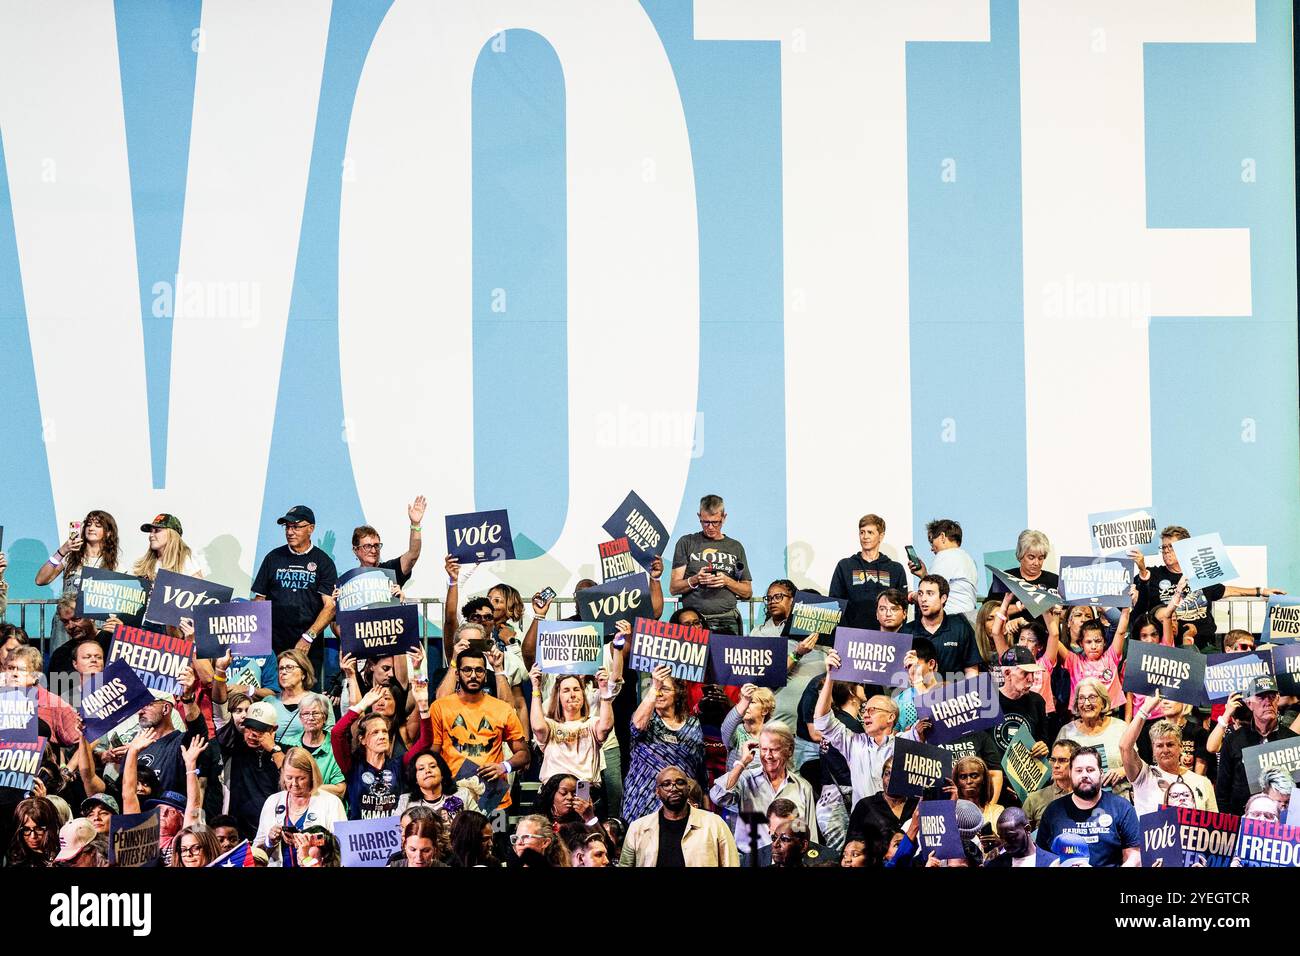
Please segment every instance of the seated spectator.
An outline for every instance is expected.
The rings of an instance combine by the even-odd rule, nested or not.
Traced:
[[[980,809],[985,824],[991,829],[996,823],[1004,808],[993,800],[993,788],[988,766],[980,757],[962,757],[955,762],[953,770],[958,798],[970,801]]]
[[[1028,794],[1021,806],[1032,829],[1037,829],[1043,812],[1051,802],[1072,792],[1070,765],[1073,757],[1081,747],[1074,739],[1060,739],[1053,744],[1049,756],[1050,777],[1042,788]]]
[[[1004,850],[989,862],[990,867],[1048,867],[1054,865],[1058,858],[1052,853],[1036,846],[1033,840],[1032,826],[1021,808],[1012,808],[1003,811],[996,823],[996,831]]]
[[[437,813],[448,828],[453,817],[463,810],[478,810],[477,798],[483,791],[482,783],[476,778],[455,779],[440,754],[430,751],[418,753],[406,766],[406,792],[399,798],[397,812],[403,815],[409,808],[425,807]]]
[[[500,866],[495,854],[494,839],[491,825],[486,816],[476,811],[466,810],[456,815],[452,823],[450,835],[452,851],[452,865],[464,868]]]
[[[568,866],[567,850],[556,836],[552,822],[549,818],[538,814],[531,814],[520,819],[510,841],[515,850],[516,858],[521,864],[557,867]],[[536,860],[530,859],[530,853],[541,858]]]
[[[570,866],[575,867],[604,867],[609,866],[609,849],[606,836],[596,831],[578,836],[571,842],[565,841],[570,849]]]
[[[14,831],[5,863],[7,867],[44,868],[52,865],[60,850],[60,829],[56,808],[47,798],[37,796],[22,800],[15,809],[13,815],[17,825]],[[89,829],[89,839],[93,839],[95,832],[85,821],[77,821],[85,825],[81,829]]]
[[[435,818],[413,820],[405,825],[402,832],[402,854],[398,862],[388,865],[415,868],[441,868],[447,865],[440,859],[441,823]]]
[[[182,829],[173,840],[171,848],[170,867],[197,868],[206,867],[222,853],[216,838],[211,829],[202,824],[191,824]]]
[[[894,795],[889,792],[893,761],[892,755],[884,761],[882,773],[882,785],[879,791],[855,804],[848,825],[848,833],[864,835],[874,832],[886,840],[894,834],[903,832],[906,821],[910,820],[919,802],[919,798],[914,796],[902,797]]]

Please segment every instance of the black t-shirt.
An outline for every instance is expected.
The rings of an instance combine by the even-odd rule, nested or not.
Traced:
[[[928,638],[934,644],[938,666],[938,672],[943,675],[960,674],[968,667],[979,667],[985,664],[980,655],[973,630],[963,614],[945,614],[939,627],[933,634],[928,631],[919,617],[902,625],[900,632]]]
[[[162,789],[185,795],[186,788],[184,759],[181,754],[181,749],[195,737],[207,737],[206,723],[201,714],[196,720],[187,724],[185,732],[174,730],[141,751],[138,758],[138,767],[152,769],[158,778]],[[217,747],[209,746],[199,756],[200,775],[210,782],[215,775],[219,775],[221,767],[220,755]]]
[[[861,800],[854,806],[849,822],[847,833],[851,835],[865,835],[870,831],[875,831],[886,844],[893,833],[903,832],[903,826],[910,821],[919,801],[918,797],[909,797],[905,799],[901,817],[896,816],[890,808],[883,793],[878,793]]]
[[[999,722],[990,730],[999,755],[999,765],[1012,739],[1021,728],[1027,726],[1034,740],[1052,744],[1047,738],[1047,726],[1044,700],[1040,694],[1031,690],[1014,700],[999,692],[1002,716]]]
[[[294,646],[302,635],[315,621],[323,606],[323,597],[331,596],[337,582],[337,572],[333,560],[321,549],[314,546],[304,554],[294,554],[286,544],[271,551],[264,558],[251,587],[252,593],[267,597],[272,603],[273,649],[277,654]],[[313,662],[323,659],[323,645],[319,641],[312,646],[310,657]]]
[[[741,582],[752,580],[743,544],[725,535],[719,540],[707,539],[701,531],[683,536],[675,545],[672,568],[685,567],[685,577],[693,577],[706,566],[712,566],[715,570]],[[727,613],[735,610],[737,602],[736,595],[726,588],[700,587],[681,595],[681,606],[693,610],[702,615]]]
[[[689,815],[679,820],[669,820],[661,809],[658,815],[659,837],[656,867],[686,867],[682,850],[682,841],[689,819]]]
[[[242,734],[233,734],[229,740],[229,748],[226,755],[231,764],[229,813],[236,818],[241,835],[250,841],[256,834],[262,809],[268,797],[280,789],[280,770],[276,765],[272,754],[261,748],[250,748],[245,744]]]
[[[962,736],[954,740],[936,745],[948,749],[953,756],[954,766],[958,759],[966,757],[980,757],[990,770],[1001,771],[1001,758],[990,732],[986,731],[977,731]]]
[[[411,574],[403,571],[401,565],[401,557],[382,562],[378,564],[379,569],[393,570],[396,582],[399,587],[404,587],[406,583],[410,580]]]
[[[1182,646],[1181,631],[1186,624],[1194,624],[1197,631],[1196,646],[1205,653],[1214,653],[1221,650],[1216,643],[1217,626],[1210,608],[1211,603],[1221,600],[1225,594],[1224,585],[1216,584],[1192,592],[1179,604],[1174,613],[1176,625],[1175,645]],[[1138,602],[1133,611],[1134,617],[1167,604],[1182,575],[1162,566],[1149,568],[1150,575],[1147,581],[1136,580],[1139,591]]]

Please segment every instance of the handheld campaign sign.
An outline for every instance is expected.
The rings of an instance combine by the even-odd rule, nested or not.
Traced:
[[[1230,866],[1235,854],[1241,818],[1236,815],[1184,807],[1178,808],[1179,835],[1185,867],[1200,866],[1215,868]]]
[[[91,619],[103,619],[115,615],[125,623],[140,625],[150,591],[147,581],[132,575],[95,568],[85,567],[82,571],[80,586],[77,597],[76,616]]]
[[[711,633],[704,629],[644,618],[636,618],[629,656],[629,668],[648,673],[658,666],[670,666],[675,678],[698,682],[704,682]]]
[[[847,599],[839,599],[804,591],[798,591],[795,596],[790,617],[788,634],[793,637],[805,637],[812,634],[820,634],[819,643],[829,645],[833,644],[831,638],[842,617],[847,604]]]
[[[1259,867],[1300,867],[1300,827],[1270,821],[1242,818],[1237,843],[1237,855],[1244,865]]]
[[[170,696],[181,692],[180,674],[188,666],[193,655],[194,645],[192,640],[120,625],[114,632],[106,664],[122,661],[128,664],[147,688]]]
[[[1300,596],[1274,595],[1267,598],[1266,614],[1261,636],[1261,643],[1268,643],[1278,640],[1300,641]]]
[[[575,596],[579,616],[582,621],[604,623],[606,634],[613,633],[616,621],[652,616],[649,574],[641,573],[608,582],[577,592]]]
[[[1272,651],[1273,664],[1280,694],[1288,696],[1300,696],[1300,644],[1291,644],[1283,646],[1273,646]]]
[[[1158,867],[1179,868],[1184,864],[1179,825],[1179,807],[1165,807],[1142,816],[1139,820],[1142,832],[1141,861],[1143,867]]]
[[[1248,694],[1255,678],[1261,676],[1273,676],[1273,658],[1268,650],[1258,651],[1231,654],[1225,653],[1208,655],[1205,662],[1204,693],[1203,703],[1218,703],[1226,701],[1233,693]]]
[[[1050,774],[1048,760],[1030,755],[1035,741],[1027,725],[1022,724],[1010,741],[1002,758],[1002,766],[1006,779],[1022,802],[1026,799],[1027,795],[1042,787]]]
[[[942,779],[952,779],[953,754],[947,749],[918,742],[897,735],[894,739],[894,752],[888,791],[890,795],[905,797],[922,795]]]
[[[373,567],[358,567],[347,572],[338,578],[339,595],[336,609],[339,613],[358,610],[397,603],[392,593],[391,585],[396,584],[396,574],[392,569]]]
[[[786,639],[779,637],[763,637],[741,636],[714,633],[710,635],[709,644],[714,682],[724,686],[742,686],[748,682],[760,687],[777,688],[785,687],[787,670]]]
[[[160,569],[157,573],[144,614],[144,622],[169,627],[177,627],[182,618],[192,618],[196,607],[206,604],[216,604],[230,602],[233,597],[233,589],[216,583]]]
[[[398,816],[357,820],[339,821],[333,825],[333,831],[339,842],[342,865],[346,867],[385,867],[391,855],[401,849],[401,838]]]
[[[0,789],[11,789],[25,793],[30,791],[34,785],[34,780],[42,761],[47,739],[38,737],[35,741],[27,742],[12,741],[0,742]]]
[[[109,849],[110,865],[135,868],[145,866],[159,859],[160,810],[156,809],[136,814],[114,814],[110,820]]]
[[[208,660],[215,660],[229,653],[238,658],[269,656],[272,652],[272,609],[270,601],[236,601],[219,604],[206,604],[194,609],[195,648],[197,658]]]
[[[37,695],[37,687],[14,687],[0,689],[0,741],[32,743],[38,739]]]
[[[495,510],[445,516],[448,553],[463,563],[477,563],[515,559],[515,554],[507,510]]]
[[[833,675],[835,680],[856,683],[870,683],[890,687],[902,687],[907,685],[907,669],[902,662],[911,648],[913,637],[909,635],[840,626],[834,631],[834,648],[842,663]]]
[[[602,573],[602,580],[608,582],[637,573],[637,566],[631,555],[629,540],[624,536],[611,541],[599,543],[598,548],[601,561]]]
[[[664,552],[668,541],[668,529],[638,495],[632,490],[602,527],[613,538],[627,537],[631,553],[641,566],[647,567]]]
[[[1175,555],[1192,591],[1203,589],[1211,585],[1224,583],[1238,578],[1238,573],[1231,561],[1219,534],[1213,533],[1178,540],[1173,543]]]
[[[1154,509],[1149,506],[1087,515],[1093,551],[1097,555],[1124,553],[1130,550],[1139,550],[1146,554],[1154,554],[1158,549],[1158,526]]]
[[[933,801],[921,801],[919,808],[921,859],[926,860],[932,851],[939,860],[963,859],[965,855],[956,818],[956,803],[948,800],[937,800]]]
[[[462,762],[460,767],[454,776],[456,780],[464,780],[475,778],[485,789],[476,799],[479,811],[490,816],[506,795],[508,787],[508,777],[502,776],[490,781],[477,777],[481,766],[472,759],[466,758]]]
[[[1149,696],[1159,690],[1166,699],[1195,706],[1201,703],[1205,674],[1205,657],[1193,647],[1182,648],[1138,642],[1128,642],[1123,685],[1123,691]]]
[[[1101,558],[1086,556],[1064,556],[1060,559],[1059,580],[1059,590],[1064,604],[1068,606],[1084,606],[1126,608],[1130,606],[1130,589],[1137,567],[1132,559],[1119,557]]]
[[[927,743],[938,745],[952,741],[966,734],[989,728],[998,722],[1001,716],[1001,706],[996,687],[990,674],[982,673],[938,686],[915,699],[918,719],[930,719],[934,726],[927,736]]]
[[[338,614],[340,633],[340,651],[366,660],[404,653],[419,644],[419,606],[415,604],[395,604]]]
[[[92,742],[101,738],[155,699],[130,665],[124,661],[118,661],[107,665],[103,671],[83,678],[81,710],[84,737]]]
[[[603,644],[603,630],[598,624],[567,621],[538,620],[536,647],[536,662],[544,673],[571,675],[595,675],[600,668]]]
[[[1015,597],[1033,617],[1039,617],[1047,610],[1062,603],[1060,595],[1057,591],[1027,582],[1021,578],[990,565],[985,565],[994,581],[1002,586],[998,593],[1012,592]]]
[[[1289,738],[1256,745],[1242,749],[1242,764],[1252,794],[1261,792],[1260,778],[1265,770],[1280,769],[1290,776],[1300,769],[1300,738]]]

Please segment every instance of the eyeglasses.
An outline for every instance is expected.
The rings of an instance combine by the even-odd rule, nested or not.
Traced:
[[[301,521],[299,522],[287,523],[283,526],[287,529],[302,530],[311,526],[309,522]]]
[[[532,842],[548,842],[548,838],[542,834],[532,834],[527,833],[523,834],[514,834],[509,837],[511,845],[517,845]]]
[[[784,593],[779,593],[777,594],[768,594],[763,599],[764,603],[774,603],[785,600],[791,599],[792,595]]]
[[[1100,700],[1099,696],[1092,694],[1085,695],[1081,694],[1076,697],[1076,702],[1083,703],[1097,702]]]
[[[192,845],[190,846],[182,846],[179,850],[180,855],[183,857],[195,857],[200,856],[204,853],[202,845]]]
[[[869,706],[864,709],[867,714],[875,713],[888,714],[892,713],[888,709]]]
[[[706,519],[700,518],[700,522],[702,526],[719,526],[723,523],[723,519]]]
[[[356,546],[356,550],[363,551],[368,551],[379,552],[382,548],[382,543],[367,543]]]
[[[486,668],[482,667],[469,667],[463,666],[458,668],[458,671],[463,674],[474,675],[486,675]]]
[[[19,833],[24,837],[29,836],[41,835],[47,832],[47,828],[43,826],[24,826],[19,829]]]
[[[791,844],[799,842],[800,838],[790,834],[779,834],[772,837],[772,843]]]
[[[1235,646],[1234,650],[1241,651],[1250,651],[1254,649],[1254,645],[1250,643],[1240,643]]]
[[[278,672],[283,672],[294,669],[298,669],[301,670],[301,667],[295,663],[285,662],[278,667]]]
[[[657,783],[657,787],[664,789],[686,789],[689,783],[684,779],[671,779],[669,780],[661,781]]]
[[[484,623],[491,622],[494,618],[494,613],[491,611],[482,611],[471,615],[471,620]]]

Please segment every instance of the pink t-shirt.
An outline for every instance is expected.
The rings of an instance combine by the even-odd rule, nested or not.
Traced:
[[[1070,694],[1070,708],[1074,711],[1074,700],[1078,684],[1085,679],[1092,678],[1100,681],[1107,691],[1110,701],[1112,710],[1121,709],[1124,701],[1118,656],[1113,646],[1106,649],[1101,658],[1095,661],[1089,660],[1082,654],[1067,652],[1064,664],[1070,676],[1071,681]]]

